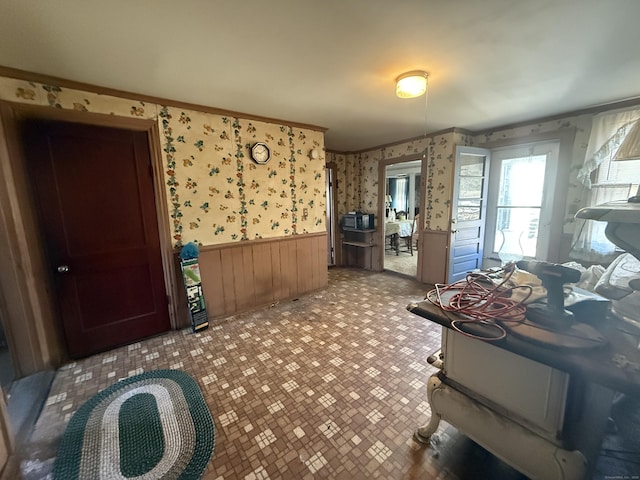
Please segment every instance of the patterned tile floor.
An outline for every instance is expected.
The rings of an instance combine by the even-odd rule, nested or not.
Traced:
[[[426,400],[426,381],[433,369],[425,360],[440,346],[439,327],[405,311],[406,304],[423,298],[427,286],[393,274],[367,272],[362,270],[331,268],[328,289],[277,305],[215,321],[205,333],[193,334],[188,330],[172,332],[66,365],[59,370],[28,447],[22,453],[23,478],[45,478],[52,465],[58,439],[73,412],[89,397],[120,379],[149,370],[166,368],[183,369],[198,381],[212,413],[217,430],[214,455],[203,476],[207,479],[387,479],[518,479],[522,476],[443,422],[439,428],[440,444],[431,449],[420,446],[411,439],[415,428],[428,420],[429,406]]]

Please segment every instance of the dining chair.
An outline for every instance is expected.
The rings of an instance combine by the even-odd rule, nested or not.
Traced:
[[[410,221],[411,228],[409,232],[405,232],[405,235],[399,234],[399,238],[404,244],[405,251],[409,252],[413,257],[413,236],[415,229],[415,221]]]

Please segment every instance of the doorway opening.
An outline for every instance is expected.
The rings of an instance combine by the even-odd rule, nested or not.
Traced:
[[[417,239],[420,207],[421,160],[413,160],[390,164],[385,167],[384,204],[383,212],[384,218],[384,242],[383,269],[416,278],[417,274],[418,258]]]

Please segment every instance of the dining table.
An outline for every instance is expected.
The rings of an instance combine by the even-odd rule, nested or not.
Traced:
[[[389,237],[391,248],[395,251],[397,256],[399,253],[399,238],[406,237],[411,237],[413,231],[412,226],[413,220],[408,220],[400,220],[386,221],[384,225],[385,245],[386,243],[386,237]]]

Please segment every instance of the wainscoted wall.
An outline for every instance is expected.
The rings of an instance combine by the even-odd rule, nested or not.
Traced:
[[[455,144],[468,145],[472,138],[453,129],[426,138],[415,139],[389,146],[372,149],[365,152],[350,154],[332,153],[332,158],[338,166],[338,202],[336,206],[337,214],[341,215],[351,210],[359,210],[378,213],[378,163],[383,160],[398,159],[427,152],[427,171],[423,173],[426,189],[424,204],[419,207],[422,212],[426,230],[449,230],[452,167]]]
[[[163,233],[166,280],[173,286],[168,292],[174,328],[187,325],[185,305],[181,305],[181,283],[171,259],[187,241],[197,243],[201,251],[203,285],[211,316],[230,314],[267,303],[297,296],[327,286],[327,275],[324,129],[317,127],[257,118],[194,105],[179,104],[110,90],[0,68],[0,100],[21,104],[82,117],[141,119],[156,122],[158,135],[152,135],[152,151],[158,152],[154,172]],[[16,339],[26,358],[33,358],[32,362],[22,362],[21,374],[25,375],[59,364],[64,357],[64,343],[52,333],[52,322],[34,305],[33,313],[7,318],[7,325],[24,326],[36,339]],[[3,212],[15,218],[6,237],[12,239],[13,265],[28,279],[21,288],[27,293],[35,283],[43,291],[50,291],[41,272],[32,267],[32,255],[19,242],[30,234],[24,226],[24,206],[14,196],[12,163],[18,155],[12,155],[0,144],[0,167],[4,168],[9,206]],[[250,146],[257,141],[266,142],[273,155],[268,165],[257,165],[249,157]],[[315,160],[309,153],[312,149],[320,154]],[[21,328],[16,327],[13,333],[20,335]],[[113,198],[114,208],[122,208]]]
[[[275,123],[152,103],[0,76],[0,100],[127,117],[157,120],[165,166],[163,173],[174,247],[192,241],[202,246],[260,238],[274,238],[290,235],[325,231],[325,161],[323,132]],[[267,143],[272,151],[272,160],[266,165],[256,165],[249,157],[249,147],[258,140]],[[314,160],[308,153],[314,148],[320,156]]]
[[[584,161],[594,113],[581,113],[552,120],[494,130],[490,132],[474,133],[454,129],[422,139],[416,139],[390,146],[377,148],[353,154],[331,154],[338,166],[339,186],[337,211],[340,215],[350,210],[360,209],[377,212],[378,190],[369,187],[378,183],[377,169],[371,169],[371,164],[385,159],[405,157],[412,154],[424,152],[426,147],[427,160],[426,173],[423,166],[424,202],[419,211],[424,212],[420,238],[421,253],[417,278],[427,283],[444,282],[447,268],[449,236],[442,233],[450,231],[451,202],[453,179],[453,164],[456,145],[490,148],[497,143],[549,134],[568,137],[565,132],[576,132],[568,153],[560,160],[569,163],[568,183],[557,188],[565,188],[563,194],[566,198],[562,220],[562,238],[557,239],[556,248],[562,257],[553,261],[568,261],[569,244],[576,225],[574,215],[585,202],[587,190],[577,179],[577,173]]]
[[[389,163],[391,159],[401,161],[405,158],[426,155],[421,176],[421,204],[419,208],[421,213],[420,246],[429,254],[419,256],[420,260],[417,271],[417,279],[427,283],[444,282],[446,273],[448,240],[447,233],[450,229],[453,162],[456,145],[468,145],[473,140],[468,134],[452,129],[422,138],[409,140],[393,145],[377,148],[363,152],[350,154],[330,153],[330,158],[338,165],[338,202],[335,208],[339,216],[351,210],[359,210],[375,213],[380,222],[381,208],[379,204],[379,162]],[[382,266],[383,249],[378,249],[376,254],[380,258],[372,264]],[[383,243],[383,233],[379,234],[379,243]],[[433,244],[427,239],[433,239]]]
[[[276,239],[261,240],[204,247],[200,251],[199,262],[201,271],[204,293],[209,319],[248,310],[255,307],[295,297],[325,287],[328,281],[327,264],[327,244],[326,233],[319,233]],[[179,309],[186,312],[186,308]]]

